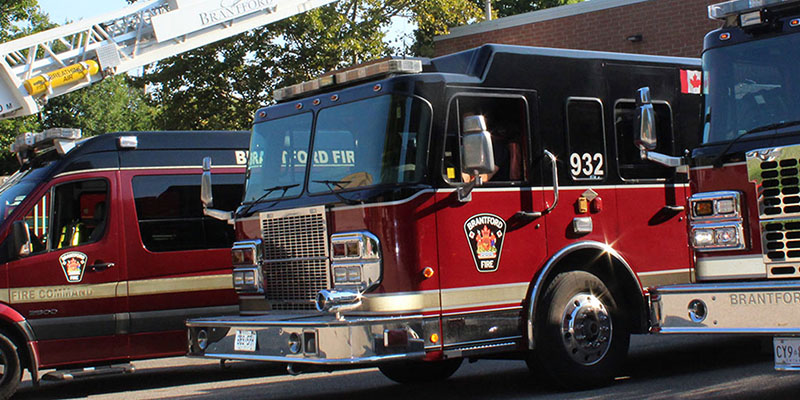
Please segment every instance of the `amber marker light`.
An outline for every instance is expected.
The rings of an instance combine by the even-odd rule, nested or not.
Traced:
[[[790,21],[790,26],[795,27],[800,26],[800,19],[794,19]]]
[[[432,333],[430,337],[430,341],[433,343],[437,343],[439,340],[439,335],[435,333]]]
[[[430,267],[426,267],[425,269],[424,267],[423,274],[424,278],[428,279],[434,276],[434,269]]]
[[[713,201],[698,201],[694,203],[694,216],[708,216],[713,214]]]

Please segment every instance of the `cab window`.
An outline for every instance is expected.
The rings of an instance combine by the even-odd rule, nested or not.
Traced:
[[[483,181],[488,185],[509,185],[518,184],[528,178],[526,168],[528,125],[527,104],[522,96],[494,96],[460,95],[452,99],[449,109],[443,168],[443,175],[448,182],[457,184],[468,181],[472,178],[462,173],[460,159],[461,125],[464,117],[478,115],[484,116],[491,137],[496,167],[494,172],[483,177]]]
[[[153,252],[159,252],[231,247],[234,239],[233,227],[227,223],[204,215],[200,198],[200,175],[155,175],[134,177],[132,181],[141,240],[146,249]],[[242,174],[214,174],[212,190],[215,208],[223,210],[233,210],[241,203],[244,178]]]
[[[603,103],[597,98],[570,98],[567,102],[567,123],[568,159],[570,176],[574,181],[589,180],[605,180],[607,166],[606,161],[606,148],[603,113]]]
[[[634,139],[638,110],[633,100],[618,100],[614,108],[614,126],[616,131],[619,175],[624,180],[636,181],[647,180],[664,180],[674,176],[674,168],[662,166],[649,160],[643,160],[640,155],[640,151],[636,145]],[[674,154],[674,148],[672,126],[672,111],[668,103],[654,101],[653,106],[656,116],[656,131],[658,138],[656,152],[669,155]]]
[[[103,237],[108,216],[106,204],[108,199],[108,181],[101,179],[65,183],[57,186],[41,197],[32,209],[25,215],[24,220],[29,225],[34,254],[50,249],[60,249],[74,247],[98,241]]]

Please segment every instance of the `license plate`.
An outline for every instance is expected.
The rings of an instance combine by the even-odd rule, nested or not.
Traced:
[[[774,357],[774,365],[776,370],[796,370],[800,369],[800,337],[773,337]]]
[[[256,331],[250,330],[237,330],[236,333],[234,348],[235,351],[246,351],[253,352],[256,350],[257,338]]]

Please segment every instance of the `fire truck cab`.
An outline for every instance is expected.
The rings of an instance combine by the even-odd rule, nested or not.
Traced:
[[[240,316],[188,320],[189,356],[288,363],[291,371],[376,364],[387,377],[400,382],[442,379],[451,375],[465,358],[508,356],[527,359],[531,365],[541,365],[565,386],[594,385],[611,380],[627,352],[630,334],[647,332],[647,307],[642,288],[657,283],[688,282],[691,263],[683,211],[688,188],[686,171],[643,160],[635,143],[643,109],[649,110],[659,131],[652,153],[679,158],[692,146],[701,124],[701,97],[681,90],[681,77],[701,66],[693,59],[497,45],[486,46],[434,59],[390,59],[319,78],[277,91],[278,104],[257,110],[251,141],[244,203],[234,214],[237,241],[233,248],[234,285],[240,296]],[[652,99],[636,91],[649,86]]]
[[[0,186],[0,353],[3,366],[0,398],[8,398],[18,386],[23,368],[30,371],[34,382],[38,382],[40,369],[57,369],[43,378],[72,378],[98,371],[130,371],[129,360],[179,355],[184,353],[186,340],[184,322],[187,317],[237,314],[237,296],[232,289],[230,251],[234,236],[232,225],[205,216],[199,199],[203,157],[213,156],[217,163],[213,192],[218,207],[233,210],[242,200],[248,132],[115,132],[81,140],[79,129],[53,129],[41,133],[20,135],[12,146],[23,167]]]
[[[697,260],[693,273],[695,284],[657,287],[651,291],[653,331],[664,333],[731,333],[775,335],[775,368],[780,369],[800,369],[800,309],[800,187],[798,169],[800,158],[800,96],[797,89],[800,85],[800,2],[796,0],[734,1],[709,5],[709,17],[723,21],[722,27],[705,35],[703,58],[705,114],[702,142],[691,155],[691,176],[693,196],[689,199],[690,243]]]

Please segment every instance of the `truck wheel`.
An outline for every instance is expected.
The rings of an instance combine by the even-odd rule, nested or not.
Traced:
[[[0,371],[0,399],[9,399],[15,392],[21,380],[21,366],[17,348],[14,344],[4,333],[0,332],[0,367],[2,367],[2,371]]]
[[[620,369],[627,355],[630,337],[629,325],[623,309],[619,306],[606,286],[596,275],[583,271],[572,271],[557,275],[548,287],[540,302],[540,309],[537,313],[534,327],[538,362],[559,385],[568,388],[582,388],[598,386],[611,382]]]
[[[462,363],[462,358],[457,358],[438,361],[431,361],[427,362],[421,361],[405,361],[379,365],[379,370],[388,378],[396,382],[405,384],[412,383],[424,383],[444,380],[453,375]]]

